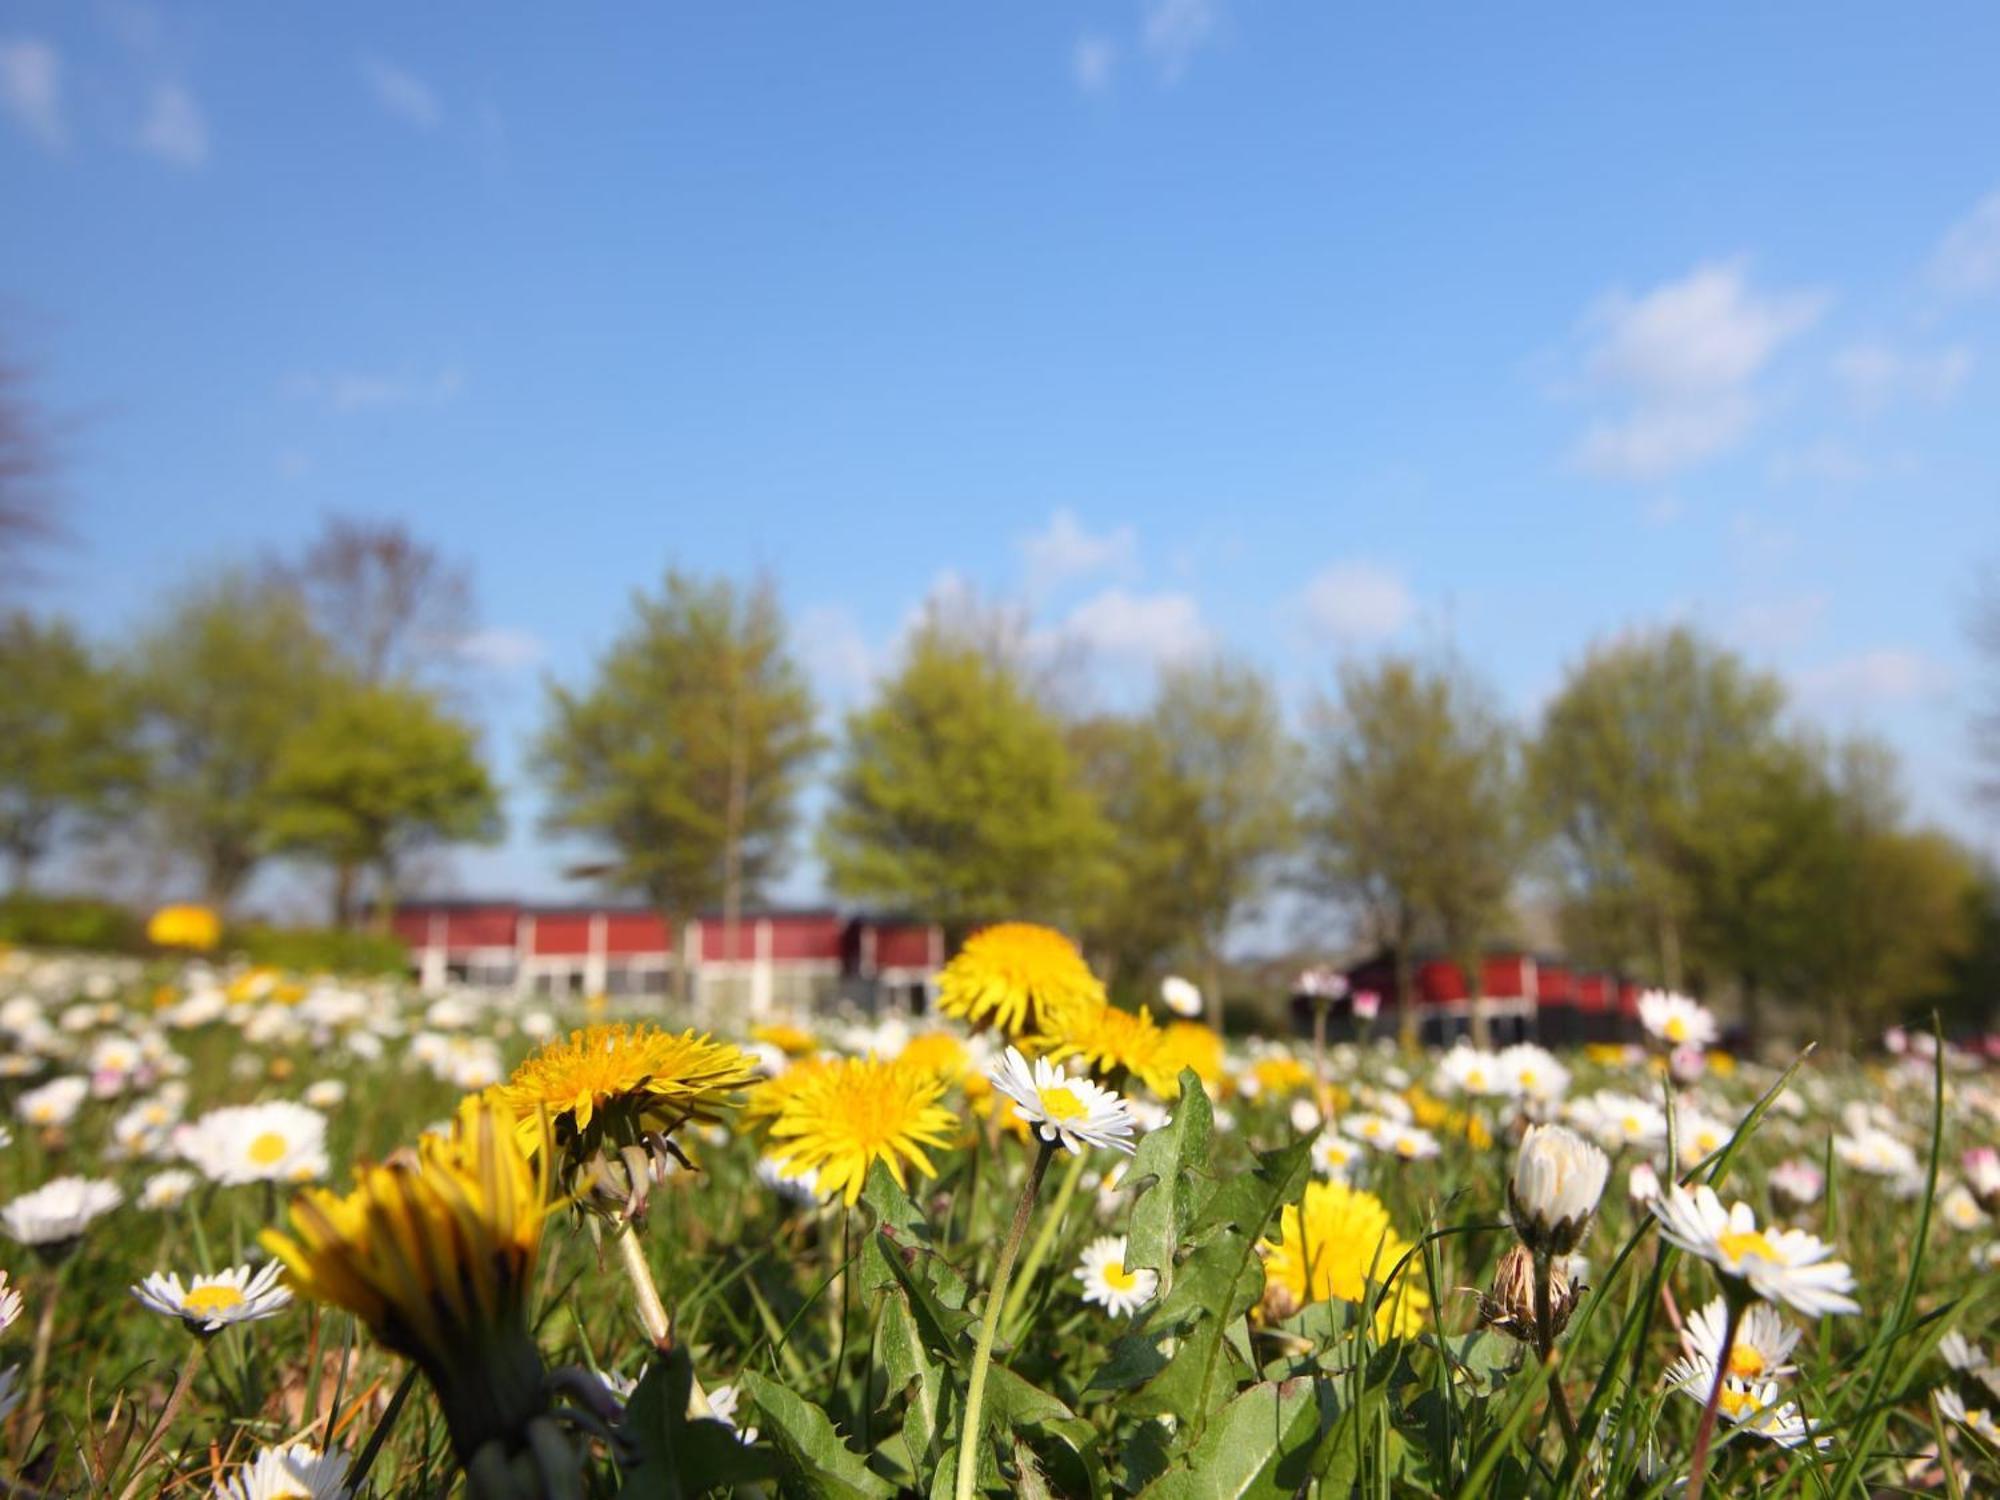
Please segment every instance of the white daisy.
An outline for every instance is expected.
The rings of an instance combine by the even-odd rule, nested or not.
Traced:
[[[327,1173],[328,1161],[324,1147],[326,1117],[302,1105],[286,1101],[215,1109],[175,1133],[175,1149],[212,1181],[230,1186],[263,1181],[292,1183],[312,1180]]]
[[[1855,1278],[1846,1263],[1831,1258],[1834,1248],[1801,1230],[1759,1230],[1750,1206],[1740,1201],[1725,1211],[1714,1190],[1705,1184],[1690,1190],[1676,1185],[1651,1206],[1668,1241],[1712,1264],[1723,1276],[1746,1283],[1760,1298],[1789,1306],[1808,1317],[1860,1311],[1857,1303],[1847,1294],[1855,1288]]]
[[[1911,1177],[1919,1173],[1918,1159],[1912,1147],[1886,1130],[1871,1127],[1835,1137],[1834,1147],[1837,1157],[1850,1169],[1870,1175],[1896,1179]]]
[[[215,1500],[338,1500],[346,1495],[347,1456],[340,1453],[323,1454],[309,1445],[297,1444],[261,1450],[257,1457],[217,1483],[213,1492]]]
[[[754,1444],[759,1434],[756,1427],[740,1428],[735,1417],[740,1401],[740,1390],[732,1383],[724,1383],[707,1392],[707,1400],[711,1416],[738,1433],[738,1440],[746,1445]]]
[[[1717,1412],[1726,1421],[1782,1447],[1795,1448],[1811,1443],[1822,1450],[1832,1444],[1829,1438],[1817,1436],[1794,1402],[1783,1401],[1776,1381],[1755,1382],[1726,1378],[1719,1396]],[[1667,1378],[1671,1386],[1705,1405],[1714,1386],[1715,1372],[1713,1364],[1702,1358],[1683,1357],[1668,1368]]]
[[[1125,1264],[1128,1245],[1126,1236],[1103,1236],[1088,1245],[1072,1275],[1083,1284],[1082,1296],[1085,1301],[1100,1305],[1112,1316],[1130,1316],[1154,1297],[1158,1288],[1158,1275],[1150,1269],[1127,1270]]]
[[[303,1095],[304,1102],[310,1107],[320,1110],[331,1110],[337,1108],[346,1098],[347,1086],[343,1081],[336,1079],[323,1079],[313,1083],[306,1088]]]
[[[1170,975],[1161,980],[1160,997],[1165,1008],[1177,1016],[1185,1018],[1196,1018],[1202,1013],[1203,999],[1199,988],[1190,981],[1178,975]]]
[[[24,1123],[40,1128],[55,1128],[65,1126],[72,1121],[90,1092],[89,1080],[73,1076],[63,1076],[21,1094],[16,1103],[16,1113]]]
[[[1697,1002],[1687,997],[1660,990],[1649,990],[1641,993],[1638,1002],[1639,1020],[1650,1036],[1672,1048],[1689,1047],[1705,1049],[1713,1044],[1719,1035],[1719,1028],[1712,1014]]]
[[[1486,1096],[1512,1094],[1514,1087],[1513,1080],[1502,1067],[1496,1054],[1461,1042],[1453,1046],[1438,1065],[1437,1078],[1442,1092]]]
[[[1989,1213],[2000,1213],[2000,1152],[1991,1147],[1980,1147],[1966,1152],[1961,1161],[1968,1186],[1980,1205]]]
[[[1525,1243],[1539,1254],[1567,1254],[1578,1245],[1600,1200],[1611,1164],[1603,1151],[1562,1125],[1533,1125],[1528,1128],[1518,1149],[1508,1185],[1508,1198],[1513,1224]]]
[[[1939,1389],[1936,1394],[1939,1410],[1947,1419],[1963,1427],[1992,1447],[2000,1448],[2000,1422],[1996,1422],[1992,1409],[1982,1407],[1969,1409],[1958,1392],[1947,1387]]]
[[[1385,1150],[1402,1160],[1429,1160],[1441,1154],[1441,1145],[1437,1138],[1429,1132],[1414,1126],[1401,1126],[1395,1130],[1386,1144]]]
[[[1938,1348],[1949,1367],[1978,1381],[1996,1400],[2000,1400],[2000,1367],[1988,1359],[1982,1346],[1972,1342],[1955,1330],[1941,1338]]]
[[[1012,1046],[988,1075],[993,1086],[1013,1100],[1017,1117],[1036,1128],[1042,1139],[1079,1154],[1089,1145],[1133,1153],[1135,1123],[1126,1102],[1117,1094],[1085,1078],[1069,1076],[1040,1057],[1031,1063]]]
[[[80,1238],[93,1221],[122,1203],[122,1193],[114,1182],[66,1175],[51,1181],[0,1208],[0,1228],[18,1242],[33,1246],[59,1246]]]
[[[1766,1304],[1756,1302],[1747,1308],[1741,1320],[1727,1362],[1730,1379],[1760,1383],[1795,1373],[1789,1357],[1801,1338],[1801,1330],[1786,1323],[1780,1312]],[[1720,1355],[1727,1316],[1727,1300],[1719,1297],[1689,1315],[1681,1335],[1686,1354],[1713,1369]]]
[[[1520,1043],[1502,1049],[1496,1056],[1496,1066],[1507,1081],[1511,1092],[1527,1099],[1544,1102],[1560,1099],[1567,1091],[1570,1080],[1569,1070],[1548,1050],[1532,1043]]]
[[[0,1271],[0,1333],[17,1321],[22,1309],[22,1300],[18,1291],[9,1283],[5,1271]]]
[[[1975,1231],[1987,1225],[1989,1218],[1969,1188],[1963,1184],[1956,1184],[1947,1191],[1939,1202],[1939,1211],[1945,1222],[1955,1229],[1966,1232]]]
[[[174,1209],[184,1202],[200,1180],[194,1172],[180,1168],[169,1168],[153,1174],[143,1184],[138,1201],[140,1207],[156,1211]]]
[[[1769,1173],[1767,1183],[1774,1197],[1796,1208],[1808,1206],[1818,1200],[1824,1188],[1824,1173],[1811,1163],[1795,1157],[1783,1162]]]
[[[278,1283],[283,1267],[275,1259],[258,1268],[238,1265],[218,1274],[195,1276],[184,1288],[178,1275],[155,1273],[130,1290],[143,1304],[164,1315],[180,1318],[193,1333],[209,1335],[235,1323],[255,1321],[276,1315],[292,1302],[291,1290]]]
[[[1389,1147],[1402,1127],[1402,1123],[1380,1113],[1364,1111],[1349,1114],[1340,1120],[1339,1125],[1343,1133],[1367,1145],[1384,1149]]]
[[[774,1156],[766,1155],[759,1158],[755,1169],[757,1177],[783,1199],[799,1206],[812,1206],[820,1200],[816,1169],[802,1164],[785,1162]]]
[[[1660,1151],[1667,1141],[1666,1115],[1659,1106],[1644,1098],[1603,1090],[1577,1102],[1570,1112],[1577,1124],[1607,1149],[1627,1147],[1650,1153]]]
[[[1661,1180],[1655,1167],[1649,1161],[1640,1161],[1631,1168],[1627,1181],[1627,1192],[1632,1201],[1639,1204],[1649,1204],[1659,1197],[1661,1189]]]
[[[1340,1134],[1329,1132],[1317,1136],[1310,1151],[1314,1170],[1324,1176],[1345,1180],[1368,1149],[1360,1141]]]

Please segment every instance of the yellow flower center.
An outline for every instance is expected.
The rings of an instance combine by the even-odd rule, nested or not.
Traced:
[[[185,1296],[182,1306],[185,1313],[198,1316],[205,1316],[234,1309],[243,1305],[246,1299],[235,1286],[224,1283],[199,1286],[190,1290]]]
[[[1728,1374],[1743,1379],[1756,1379],[1764,1373],[1765,1361],[1761,1352],[1752,1346],[1739,1343],[1731,1350],[1728,1362]]]
[[[1769,1238],[1760,1230],[1725,1233],[1718,1238],[1717,1245],[1722,1254],[1733,1263],[1753,1254],[1771,1262],[1783,1264],[1782,1258]]]
[[[1669,1017],[1664,1028],[1667,1039],[1676,1043],[1686,1042],[1688,1035],[1688,1024],[1684,1016],[1676,1014]]]
[[[1532,1069],[1522,1069],[1517,1078],[1522,1087],[1531,1089],[1536,1086],[1538,1074]]]
[[[283,1135],[277,1132],[268,1131],[259,1135],[251,1142],[247,1153],[250,1160],[260,1166],[270,1166],[282,1159],[289,1149],[289,1143]]]
[[[1120,1263],[1108,1263],[1103,1268],[1102,1273],[1105,1283],[1114,1290],[1122,1292],[1133,1290],[1138,1280],[1136,1273],[1129,1271]]]
[[[1720,1396],[1720,1407],[1732,1421],[1739,1420],[1746,1414],[1757,1409],[1761,1404],[1757,1399],[1755,1393],[1749,1390],[1735,1388],[1725,1384]]]
[[[1636,1114],[1627,1114],[1621,1122],[1624,1133],[1633,1136],[1640,1135],[1643,1131],[1643,1123]]]
[[[1468,1073],[1466,1080],[1468,1087],[1476,1091],[1483,1091],[1487,1085],[1486,1075],[1483,1070],[1475,1069]]]
[[[1089,1111],[1073,1091],[1065,1087],[1056,1086],[1040,1089],[1040,1100],[1045,1116],[1052,1122],[1066,1122],[1084,1117]]]
[[[53,1120],[55,1111],[52,1106],[45,1103],[36,1103],[31,1110],[31,1116],[35,1123],[48,1123]]]

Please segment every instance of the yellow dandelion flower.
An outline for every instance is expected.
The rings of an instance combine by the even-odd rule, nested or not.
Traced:
[[[1484,1149],[1492,1145],[1491,1131],[1479,1116],[1438,1099],[1419,1087],[1406,1090],[1404,1097],[1410,1105],[1416,1123],[1428,1130],[1464,1137],[1475,1148]]]
[[[546,1151],[531,1156],[520,1144],[511,1118],[485,1098],[464,1100],[449,1136],[426,1135],[414,1152],[400,1151],[386,1163],[356,1167],[354,1188],[346,1194],[312,1188],[292,1200],[289,1232],[265,1230],[260,1240],[286,1267],[289,1283],[300,1296],[353,1312],[385,1347],[416,1362],[436,1387],[462,1462],[493,1438],[513,1438],[546,1409],[548,1399],[529,1321],[529,1304],[547,1207]]]
[[[957,1129],[957,1117],[938,1103],[947,1084],[929,1070],[872,1057],[842,1060],[813,1071],[788,1100],[771,1127],[773,1153],[783,1166],[814,1170],[820,1192],[841,1194],[849,1206],[857,1201],[872,1162],[883,1161],[899,1185],[907,1186],[905,1167],[912,1165],[928,1177],[936,1174],[925,1151],[946,1146]]]
[[[1380,1198],[1334,1179],[1308,1184],[1301,1205],[1287,1205],[1282,1212],[1279,1239],[1264,1241],[1266,1292],[1260,1313],[1269,1321],[1288,1316],[1309,1302],[1337,1300],[1358,1304],[1366,1297],[1370,1278],[1385,1284],[1373,1326],[1377,1339],[1413,1337],[1424,1328],[1430,1299],[1406,1266],[1398,1273],[1398,1263],[1411,1247],[1395,1229]]]
[[[1086,1002],[1104,1003],[1104,990],[1073,943],[1058,931],[1033,924],[1013,922],[993,925],[974,934],[939,975],[938,1006],[943,1013],[979,1025],[994,1025],[1014,1038],[1046,1029],[1057,1012],[1070,1005]]]
[[[1225,1071],[1223,1039],[1214,1028],[1196,1021],[1176,1020],[1165,1026],[1160,1059],[1177,1080],[1182,1069],[1191,1068],[1209,1090],[1213,1091],[1223,1080]]]
[[[1287,1052],[1259,1058],[1249,1069],[1246,1081],[1252,1086],[1245,1091],[1258,1095],[1280,1096],[1305,1090],[1312,1085],[1312,1073],[1302,1062]]]
[[[835,1059],[827,1056],[800,1060],[790,1065],[780,1074],[759,1079],[746,1091],[740,1111],[742,1118],[749,1122],[767,1122],[777,1118],[793,1095],[803,1088],[814,1073],[832,1065]]]
[[[606,1143],[619,1147],[643,1143],[648,1136],[667,1136],[688,1121],[713,1121],[734,1102],[733,1093],[756,1078],[750,1060],[740,1049],[689,1030],[677,1035],[645,1023],[592,1025],[548,1044],[524,1061],[507,1081],[488,1091],[515,1119],[523,1148],[534,1150],[542,1134],[541,1117],[547,1115],[553,1144],[574,1163]]]
[[[1164,1054],[1165,1032],[1148,1016],[1100,1002],[1083,1002],[1058,1009],[1048,1019],[1048,1027],[1034,1038],[1036,1050],[1054,1064],[1073,1058],[1083,1063],[1100,1080],[1118,1080],[1127,1075],[1138,1080],[1155,1093],[1170,1096],[1178,1090],[1178,1068],[1170,1068]]]
[[[220,922],[214,910],[198,905],[171,905],[157,909],[149,920],[146,931],[147,940],[158,947],[180,948],[200,952],[212,951],[219,943],[221,932]]]
[[[799,1027],[784,1023],[770,1023],[753,1026],[750,1033],[752,1040],[765,1043],[775,1047],[790,1057],[808,1056],[817,1051],[819,1044],[811,1034]]]
[[[928,1032],[910,1038],[898,1054],[895,1061],[934,1073],[949,1083],[958,1082],[970,1070],[970,1053],[962,1040],[947,1032]]]

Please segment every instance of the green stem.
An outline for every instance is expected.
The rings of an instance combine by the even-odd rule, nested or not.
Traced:
[[[621,1265],[632,1288],[639,1316],[648,1338],[657,1351],[673,1347],[670,1323],[644,1251],[630,1219],[618,1218],[611,1237],[619,1255]],[[698,1379],[691,1379],[688,1415],[699,1418],[709,1416],[710,1410],[705,1393]]]
[[[1025,1234],[1050,1159],[1057,1148],[1053,1142],[1042,1142],[1029,1172],[1007,1238],[1002,1247],[988,1294],[970,1374],[957,1462],[955,1500],[971,1500],[976,1492],[978,1463],[983,1442],[983,1402],[992,1353],[1013,1266]]]
[[[1052,1247],[1063,1220],[1078,1188],[1087,1160],[1083,1153],[1077,1151],[1072,1156],[1049,1211],[1043,1218],[1009,1293],[1002,1314],[1002,1323],[1011,1338],[1017,1336],[1022,1310],[1029,1292]]]
[[[45,1377],[52,1339],[56,1311],[63,1283],[63,1266],[58,1266],[51,1275],[46,1297],[38,1315],[28,1375],[28,1394],[21,1432],[22,1445],[32,1442],[43,1414]]]
[[[120,1492],[119,1500],[132,1500],[145,1488],[145,1474],[191,1388],[207,1344],[206,1337],[195,1337],[174,1386],[160,1415],[149,1434],[127,1483]]]
[[[1537,1351],[1542,1362],[1550,1366],[1549,1387],[1551,1402],[1564,1433],[1567,1457],[1577,1451],[1578,1429],[1569,1407],[1560,1372],[1554,1366],[1555,1331],[1552,1310],[1552,1294],[1553,1256],[1538,1254],[1534,1257],[1535,1275],[1535,1307]]]
[[[1683,1500],[1700,1500],[1705,1483],[1709,1449],[1716,1423],[1717,1412],[1729,1369],[1731,1356],[1746,1300],[1732,1287],[1727,1292],[1727,1308],[1724,1333],[1717,1361],[1714,1380],[1698,1426],[1690,1462],[1689,1479]]]

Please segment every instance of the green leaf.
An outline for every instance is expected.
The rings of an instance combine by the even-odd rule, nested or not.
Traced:
[[[685,1348],[677,1348],[656,1358],[639,1382],[625,1408],[619,1432],[637,1452],[636,1461],[625,1469],[619,1495],[634,1500],[700,1495],[720,1486],[750,1483],[773,1476],[777,1469],[770,1453],[745,1445],[730,1426],[712,1418],[689,1420],[687,1413],[693,1370]]]
[[[1159,1276],[1163,1294],[1172,1284],[1177,1252],[1197,1211],[1197,1194],[1204,1189],[1212,1127],[1212,1107],[1195,1072],[1184,1068],[1180,1078],[1181,1096],[1169,1125],[1142,1138],[1127,1175],[1138,1190],[1130,1222],[1126,1262],[1128,1269],[1153,1269]]]
[[[1192,1449],[1143,1491],[1144,1500],[1285,1500],[1297,1494],[1310,1476],[1309,1466],[1320,1426],[1320,1395],[1316,1381],[1302,1378],[1282,1383],[1259,1383],[1244,1391],[1217,1413]]]
[[[775,1381],[750,1369],[739,1375],[740,1386],[756,1406],[761,1427],[811,1494],[831,1500],[890,1500],[895,1488],[867,1468],[864,1459],[846,1446],[824,1410]]]

